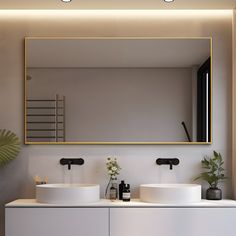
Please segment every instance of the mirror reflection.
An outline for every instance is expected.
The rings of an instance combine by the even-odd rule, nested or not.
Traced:
[[[25,38],[26,71],[25,82],[25,143],[77,143],[81,144],[98,143],[130,144],[171,143],[211,143],[211,39],[207,38]]]

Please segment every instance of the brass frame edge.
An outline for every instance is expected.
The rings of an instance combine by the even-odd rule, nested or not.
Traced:
[[[26,104],[27,98],[27,87],[26,85],[27,81],[26,62],[27,58],[26,57],[26,43],[27,41],[25,37],[24,42],[24,144],[27,144],[27,115],[26,117],[27,111],[27,102]]]
[[[59,145],[68,145],[66,144],[73,145],[111,145],[199,145],[197,144],[205,145],[209,145],[213,143],[211,142],[28,142],[28,141],[24,143],[27,144],[44,145],[48,144]]]

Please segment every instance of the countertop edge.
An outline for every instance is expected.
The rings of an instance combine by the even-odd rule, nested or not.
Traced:
[[[52,204],[38,203],[37,204],[36,199],[17,199],[17,200],[10,202],[5,205],[5,208],[236,208],[236,201],[228,199],[225,199],[218,201],[200,200],[202,201],[198,203],[180,204],[168,204],[148,203],[142,202],[138,199],[133,199],[129,202],[124,202],[119,200],[113,201],[105,199],[101,199],[100,201],[95,203],[77,204]]]

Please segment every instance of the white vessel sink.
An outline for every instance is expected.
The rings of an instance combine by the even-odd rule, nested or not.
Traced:
[[[42,185],[37,185],[36,188],[36,201],[40,203],[59,204],[70,204],[91,203],[96,202],[100,200],[100,186],[95,184],[46,184]]]
[[[154,203],[173,204],[180,204],[191,203],[200,202],[201,200],[201,185],[195,184],[142,184],[144,185],[140,185],[140,200],[144,202]]]

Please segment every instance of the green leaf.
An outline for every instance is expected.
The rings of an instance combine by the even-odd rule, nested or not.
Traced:
[[[6,129],[0,129],[0,166],[2,166],[6,164],[12,160],[16,158],[20,151],[20,143],[19,139],[13,132],[5,130]]]

